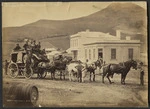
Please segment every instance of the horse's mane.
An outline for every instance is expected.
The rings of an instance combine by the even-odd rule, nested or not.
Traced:
[[[129,61],[121,62],[118,64],[123,65],[127,67],[127,66],[131,66],[131,65],[134,60],[127,60]]]

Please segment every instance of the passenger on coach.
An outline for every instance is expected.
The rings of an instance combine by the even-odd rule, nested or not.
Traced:
[[[41,49],[41,45],[40,41],[37,45],[37,49],[40,50]]]
[[[23,46],[24,50],[27,51],[28,47],[29,47],[28,42],[27,40],[26,42]]]
[[[21,46],[20,48],[19,44],[16,44],[16,47],[12,50],[16,51],[21,50]]]

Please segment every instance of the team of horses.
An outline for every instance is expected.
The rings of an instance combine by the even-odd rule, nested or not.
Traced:
[[[62,75],[64,80],[67,71],[69,75],[69,80],[72,81],[76,81],[76,79],[80,82],[84,82],[84,78],[89,74],[90,75],[89,80],[90,81],[95,81],[95,73],[96,69],[98,69],[102,71],[102,83],[104,83],[104,79],[106,76],[110,84],[113,83],[110,79],[110,77],[113,77],[114,73],[119,74],[121,74],[121,84],[125,84],[125,80],[127,75],[130,70],[131,67],[136,70],[137,68],[137,62],[133,60],[131,60],[124,62],[116,64],[105,64],[98,60],[87,65],[87,64],[77,61],[73,61],[71,60],[73,59],[66,56],[62,57],[64,58],[53,60],[54,61],[47,60],[40,62],[40,65],[39,62],[40,61],[36,56],[32,56],[32,62],[30,63],[34,63],[33,66],[38,69],[35,69],[35,73],[36,71],[38,75],[38,78],[43,77],[42,75],[46,72],[51,74],[51,79],[55,79],[55,71],[59,72],[61,81],[62,79]],[[78,68],[75,67],[79,65],[79,63],[82,67],[80,73]],[[93,77],[93,79],[90,78]],[[39,66],[41,67],[36,67]]]

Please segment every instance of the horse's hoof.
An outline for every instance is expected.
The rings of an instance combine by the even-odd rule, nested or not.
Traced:
[[[110,82],[113,83],[115,82]]]

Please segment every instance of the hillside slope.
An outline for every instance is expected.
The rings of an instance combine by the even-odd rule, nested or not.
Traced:
[[[120,30],[131,31],[135,33],[142,33],[141,37],[137,37],[133,35],[134,39],[141,39],[142,41],[146,41],[145,38],[146,38],[145,34],[147,29],[146,28],[146,11],[141,7],[137,5],[130,3],[120,4],[122,3],[113,3],[101,11],[100,11],[85,17],[74,19],[61,21],[51,20],[40,20],[36,22],[19,27],[11,27],[3,28],[3,41],[21,41],[25,38],[31,38],[42,41],[42,40],[47,41],[51,43],[55,46],[59,48],[65,49],[69,48],[69,36],[76,33],[81,31],[85,31],[86,29],[90,29],[90,31],[99,31],[107,33],[108,32],[111,34],[115,35],[115,30],[120,29]]]

